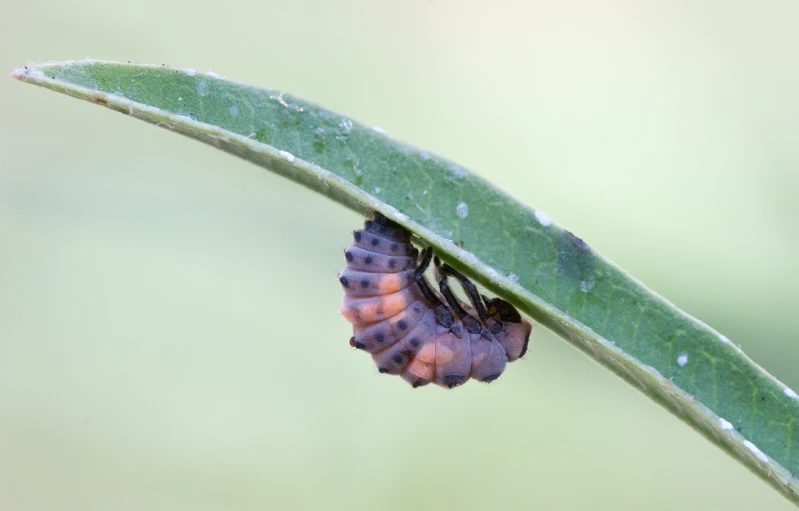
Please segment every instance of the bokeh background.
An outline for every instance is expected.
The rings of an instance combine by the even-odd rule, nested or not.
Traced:
[[[341,207],[243,161],[138,121],[5,78],[0,81],[0,508],[11,510],[409,509],[782,510],[793,506],[685,425],[547,331],[536,331],[528,356],[491,386],[471,384],[452,392],[429,387],[415,392],[397,378],[379,376],[368,357],[347,347],[350,327],[337,312],[342,251],[362,219]],[[677,305],[717,328],[788,385],[799,389],[799,228],[799,58],[799,5],[794,1],[550,1],[302,1],[172,2],[161,0],[33,0],[0,2],[0,69],[8,71],[27,62],[93,57],[190,67],[288,91],[387,130],[391,135],[459,161],[555,219]]]

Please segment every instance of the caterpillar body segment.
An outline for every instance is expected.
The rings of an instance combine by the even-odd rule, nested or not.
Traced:
[[[350,345],[370,353],[380,373],[398,375],[415,388],[432,383],[447,388],[460,386],[470,379],[486,382],[495,381],[504,371],[507,364],[523,356],[526,352],[532,327],[511,304],[498,298],[489,299],[479,294],[474,284],[452,268],[434,258],[439,295],[430,285],[424,273],[432,260],[432,249],[426,248],[421,255],[411,243],[411,233],[378,213],[373,220],[366,220],[364,229],[353,232],[354,243],[345,251],[346,267],[338,276],[345,295],[340,307],[341,312],[354,327]],[[459,282],[470,299],[471,304],[462,304],[450,288],[450,277]]]

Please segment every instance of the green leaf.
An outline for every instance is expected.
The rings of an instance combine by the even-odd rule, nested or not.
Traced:
[[[552,223],[544,213],[526,206],[455,163],[396,141],[377,128],[364,125],[291,95],[185,69],[94,61],[80,61],[28,66],[12,73],[14,78],[84,99],[188,136],[258,164],[364,214],[375,209],[409,229],[435,248],[440,256],[553,331],[681,418],[792,500],[799,503],[799,401],[795,393],[751,361],[738,347],[714,330],[680,310],[638,282],[572,234]],[[463,241],[463,250],[454,241]]]

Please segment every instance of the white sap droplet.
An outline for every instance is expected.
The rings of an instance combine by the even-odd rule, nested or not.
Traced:
[[[464,219],[468,216],[469,211],[468,210],[468,205],[464,202],[462,202],[457,205],[456,209],[456,213],[459,218]]]
[[[790,388],[786,387],[784,390],[784,394],[790,398],[797,399],[799,399],[799,395],[793,390]]]
[[[755,445],[751,442],[747,440],[744,440],[743,445],[748,449],[761,461],[765,462],[769,461],[768,457]]]
[[[235,117],[236,116],[239,114],[239,110],[237,104],[236,106],[235,104],[231,106],[229,110],[230,115]]]
[[[422,194],[425,195],[429,194],[428,193],[428,190],[423,190]]]
[[[181,102],[183,101],[183,98],[182,97],[178,97],[178,101]]]
[[[536,210],[534,215],[539,224],[545,227],[552,225],[552,220],[547,214],[540,210]]]
[[[200,81],[199,81],[196,87],[197,92],[201,97],[206,95],[207,94],[208,84],[206,80],[202,80]]]
[[[375,192],[373,193],[379,194],[381,192],[381,188],[379,187],[374,187],[373,191]]]
[[[376,132],[382,135],[386,135],[386,131],[382,128],[374,125],[373,130]]]
[[[279,154],[282,158],[291,163],[295,161],[295,159],[294,155],[286,151],[280,149]]]
[[[686,365],[688,362],[688,355],[686,354],[680,354],[677,359],[677,363],[682,367]]]
[[[723,343],[728,344],[730,343],[730,340],[725,336],[721,334],[718,335],[719,340]]]
[[[193,76],[197,74],[197,70],[189,68],[184,68],[183,71],[187,76]]]
[[[733,429],[733,425],[729,422],[722,418],[718,418],[718,422],[720,426],[723,430],[731,430]]]

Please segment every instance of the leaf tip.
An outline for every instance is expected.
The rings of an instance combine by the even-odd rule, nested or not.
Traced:
[[[40,81],[46,77],[43,72],[31,66],[26,65],[16,69],[11,73],[10,72],[10,77],[17,80],[27,82],[35,82]]]

